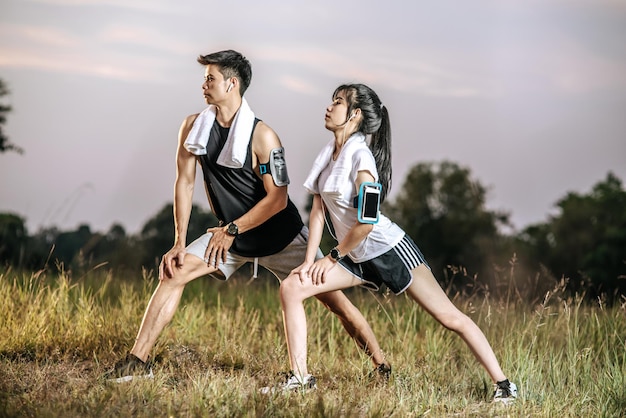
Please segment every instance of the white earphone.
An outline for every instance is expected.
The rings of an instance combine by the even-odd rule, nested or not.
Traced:
[[[235,83],[231,82],[226,91],[226,92],[230,92],[234,86],[234,84]]]

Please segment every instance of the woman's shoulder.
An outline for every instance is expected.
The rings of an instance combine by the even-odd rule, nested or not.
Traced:
[[[364,164],[369,163],[373,163],[375,166],[375,160],[372,152],[366,144],[364,147],[360,147],[354,150],[352,154],[352,160],[354,164],[362,163]]]

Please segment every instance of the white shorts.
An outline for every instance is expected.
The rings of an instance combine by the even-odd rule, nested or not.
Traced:
[[[229,252],[227,253],[226,262],[220,262],[218,269],[223,275],[217,274],[210,275],[218,280],[226,280],[236,272],[240,267],[249,262],[257,263],[268,270],[276,276],[279,281],[286,278],[292,270],[303,263],[306,255],[308,236],[308,229],[305,225],[300,232],[289,245],[279,252],[270,256],[256,257],[245,257]],[[203,260],[206,249],[212,236],[212,233],[206,233],[187,246],[186,252]],[[323,255],[319,248],[315,259],[323,258]]]

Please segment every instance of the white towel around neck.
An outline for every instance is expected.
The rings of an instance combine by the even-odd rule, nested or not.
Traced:
[[[353,168],[353,155],[360,150],[369,150],[363,134],[359,133],[355,133],[345,143],[336,161],[332,172],[325,183],[321,192],[318,188],[318,178],[320,174],[327,166],[331,160],[334,151],[335,143],[335,138],[331,139],[320,152],[315,160],[307,178],[304,183],[304,187],[311,193],[316,194],[323,192],[340,196],[344,188],[346,183],[350,181],[350,173]]]
[[[231,168],[241,168],[245,162],[249,143],[254,125],[255,115],[249,106],[245,98],[242,98],[242,103],[234,118],[227,140],[216,162],[220,165]],[[184,143],[185,148],[194,155],[206,155],[206,147],[216,115],[216,106],[210,105],[199,114],[194,123]]]

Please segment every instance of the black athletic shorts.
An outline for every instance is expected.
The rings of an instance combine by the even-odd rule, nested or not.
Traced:
[[[401,241],[395,246],[387,252],[373,259],[360,263],[356,263],[346,256],[338,262],[347,270],[363,281],[362,286],[377,290],[384,284],[397,295],[405,291],[413,281],[412,270],[422,264],[426,265],[430,269],[423,255],[417,246],[409,236],[405,234]]]

